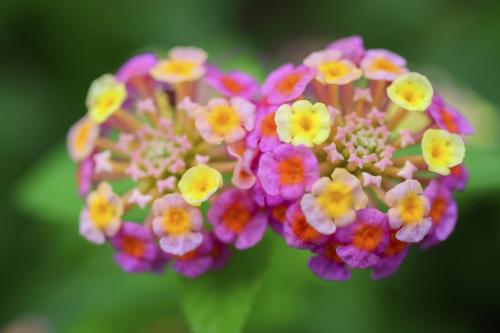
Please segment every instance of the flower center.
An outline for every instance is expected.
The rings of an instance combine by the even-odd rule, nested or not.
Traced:
[[[189,77],[192,73],[194,69],[196,66],[196,64],[190,61],[182,60],[172,60],[165,62],[165,63],[162,68],[163,72],[170,75],[174,75],[182,77]]]
[[[411,192],[404,197],[400,202],[398,206],[399,215],[404,224],[409,224],[416,223],[422,220],[424,216],[425,210],[425,206],[422,197],[413,192]]]
[[[447,202],[444,197],[438,196],[433,202],[431,206],[430,214],[433,224],[439,224],[444,215],[445,212],[447,207]]]
[[[305,216],[301,212],[297,212],[293,217],[291,224],[293,234],[301,240],[305,242],[311,242],[319,239],[322,235],[309,225],[306,221]]]
[[[331,243],[326,244],[324,250],[324,256],[331,261],[333,261],[340,264],[343,264],[344,262],[337,254],[336,249],[340,245],[334,242],[329,242]]]
[[[271,212],[272,218],[282,224],[284,223],[286,215],[286,211],[287,209],[286,205],[281,204],[273,207],[272,206]]]
[[[214,107],[208,115],[208,121],[215,133],[222,136],[226,135],[232,132],[240,123],[240,118],[238,114],[234,108],[224,105]]]
[[[237,94],[242,92],[243,91],[243,87],[239,82],[228,76],[225,76],[221,78],[221,82],[224,87],[229,91],[234,94]]]
[[[391,234],[390,239],[388,245],[384,251],[384,255],[387,256],[391,256],[397,254],[401,252],[405,249],[407,248],[407,243],[399,241],[396,237],[394,232],[392,233]]]
[[[110,222],[115,218],[116,212],[115,208],[113,207],[105,196],[101,194],[96,194],[91,201],[89,207],[89,211],[90,217],[95,226],[100,229],[107,227]]]
[[[445,126],[449,132],[454,133],[458,133],[458,127],[453,116],[448,112],[447,112],[445,108],[440,108],[439,112],[442,120]]]
[[[172,207],[165,211],[163,218],[163,225],[164,229],[167,234],[175,236],[187,234],[191,230],[191,226],[189,214],[187,211],[181,208]]]
[[[91,129],[93,125],[89,122],[87,121],[79,127],[75,135],[75,146],[76,150],[81,151],[85,149],[87,144]]]
[[[260,129],[262,136],[268,137],[275,136],[276,136],[276,126],[274,118],[275,118],[275,112],[271,112],[266,115],[263,119],[261,123]]]
[[[341,181],[334,181],[327,185],[323,192],[317,197],[318,203],[329,217],[336,218],[343,216],[347,211],[351,209],[353,200],[352,195],[352,190],[348,185]]]
[[[383,233],[382,229],[378,226],[371,225],[364,223],[360,223],[356,228],[353,240],[353,245],[356,247],[366,251],[372,251],[376,249],[380,243],[382,239]]]
[[[235,203],[228,207],[223,216],[223,220],[227,228],[232,231],[236,233],[240,233],[250,220],[251,215],[247,208],[239,203]]]
[[[124,236],[122,241],[122,245],[123,251],[129,255],[134,257],[139,258],[143,257],[145,250],[144,242],[137,238],[132,236]]]
[[[380,57],[374,60],[373,64],[372,69],[375,70],[388,72],[397,74],[401,73],[401,68],[386,58]]]
[[[344,64],[340,62],[336,61],[331,61],[321,64],[318,68],[318,69],[324,76],[326,80],[326,81],[331,80],[335,80],[343,77],[349,73],[349,68]]]
[[[301,77],[301,75],[297,73],[293,73],[295,74],[291,74],[287,75],[280,80],[277,85],[277,90],[281,93],[285,95],[287,95],[291,94]]]
[[[299,156],[292,156],[281,161],[278,165],[278,172],[280,176],[280,183],[284,185],[293,185],[300,184],[304,181],[305,175],[305,171],[302,158]]]

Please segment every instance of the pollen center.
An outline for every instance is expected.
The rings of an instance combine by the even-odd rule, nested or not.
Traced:
[[[286,76],[277,84],[277,85],[276,89],[281,93],[285,95],[287,95],[291,93],[302,76],[299,74],[291,74]]]
[[[376,249],[382,240],[383,232],[381,228],[377,226],[371,225],[364,223],[362,223],[357,226],[354,236],[353,241],[353,245],[356,247],[366,251],[372,251]]]
[[[402,199],[398,206],[399,214],[402,221],[406,224],[410,224],[415,223],[421,221],[424,216],[425,211],[424,210],[425,207],[422,198],[415,193],[411,192],[404,198]]]
[[[284,185],[294,185],[303,183],[305,175],[305,171],[302,158],[298,156],[294,156],[287,158],[282,161],[278,165],[278,172],[280,176],[280,183]]]
[[[143,242],[139,239],[135,237],[129,236],[124,236],[122,243],[123,251],[127,254],[134,257],[139,258],[143,257],[145,251],[145,247]]]
[[[89,211],[90,217],[92,221],[97,228],[105,228],[111,221],[115,217],[116,213],[115,209],[109,202],[105,196],[98,193],[91,201],[89,205]]]
[[[189,213],[185,210],[180,208],[173,207],[168,209],[164,214],[163,221],[163,225],[166,233],[174,236],[178,235],[182,235],[187,233],[191,230],[191,225],[189,217]]]
[[[318,203],[323,209],[327,215],[333,218],[337,218],[342,216],[351,208],[352,204],[352,190],[348,185],[341,181],[334,181],[327,185],[323,192],[317,197]]]
[[[234,203],[226,210],[222,218],[227,228],[234,232],[238,233],[242,231],[243,229],[248,223],[250,221],[251,215],[247,208],[242,205],[238,203]]]
[[[276,126],[274,118],[275,118],[275,112],[272,112],[268,114],[263,118],[260,128],[261,134],[265,137],[276,136]]]
[[[212,111],[208,115],[208,121],[215,133],[222,136],[226,135],[230,133],[238,126],[240,122],[240,118],[238,114],[235,109],[229,106],[224,105],[220,105],[212,109]]]

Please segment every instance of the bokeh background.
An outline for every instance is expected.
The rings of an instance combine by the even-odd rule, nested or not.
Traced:
[[[260,279],[257,285],[246,285],[243,277],[238,289],[257,288],[254,307],[243,310],[248,320],[243,332],[391,332],[497,332],[500,312],[500,153],[499,145],[500,75],[500,1],[434,0],[395,1],[385,0],[262,1],[238,0],[129,1],[1,0],[0,5],[0,178],[0,332],[190,332],[181,304],[187,286],[170,272],[163,276],[127,275],[113,264],[110,248],[89,246],[77,233],[78,203],[74,189],[73,166],[64,155],[63,146],[67,129],[85,112],[84,101],[89,83],[102,73],[114,71],[127,57],[144,50],[166,50],[175,45],[197,45],[207,49],[217,64],[242,64],[257,74],[272,69],[281,61],[293,61],[339,37],[360,33],[368,48],[388,48],[405,56],[411,65],[429,75],[473,121],[478,134],[471,139],[467,162],[471,172],[470,188],[458,196],[460,217],[455,233],[441,246],[425,252],[414,249],[398,273],[389,279],[374,284],[366,272],[357,272],[348,283],[326,283],[313,276],[305,266],[308,254],[287,248],[271,236],[260,251],[262,258],[255,266]],[[220,315],[239,300],[228,297]],[[204,297],[191,293],[196,302],[205,302]]]

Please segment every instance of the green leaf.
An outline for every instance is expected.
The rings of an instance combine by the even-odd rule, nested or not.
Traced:
[[[83,203],[78,195],[76,183],[76,166],[68,157],[65,147],[62,145],[57,147],[43,159],[37,163],[33,169],[18,185],[16,193],[16,201],[19,207],[22,211],[35,217],[49,222],[60,223],[75,223],[78,219],[78,215]]]
[[[213,272],[194,280],[182,278],[180,282],[181,291],[180,295],[185,315],[194,333],[234,333],[241,332],[250,313],[256,296],[261,286],[270,251],[270,240],[266,238],[257,246],[249,250],[235,253],[226,267],[220,271]]]

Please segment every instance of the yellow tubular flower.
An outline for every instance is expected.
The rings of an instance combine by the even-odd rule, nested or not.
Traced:
[[[450,175],[450,168],[459,164],[462,163],[465,153],[464,141],[459,135],[450,133],[445,130],[439,129],[428,129],[424,134],[422,141],[422,149],[424,160],[429,165],[429,170],[442,175]]]
[[[114,76],[110,74],[106,74],[93,81],[91,85],[86,100],[89,116],[95,123],[100,124],[106,121],[114,113],[119,110],[127,95],[126,88],[124,84],[116,80]]]
[[[275,121],[279,138],[284,142],[296,145],[302,144],[311,147],[315,144],[321,144],[328,138],[331,128],[331,117],[325,104],[319,103],[313,104],[306,100],[300,100],[293,103],[292,106],[285,104],[279,107],[275,116]]]
[[[387,89],[387,93],[392,102],[404,109],[411,111],[418,111],[423,112],[428,108],[432,100],[433,94],[433,87],[426,77],[417,73],[408,73],[396,79]]]
[[[205,165],[197,165],[187,170],[182,176],[178,184],[182,196],[186,202],[193,206],[200,206],[202,202],[206,201],[208,198],[222,186],[223,182],[222,176],[219,171]]]

